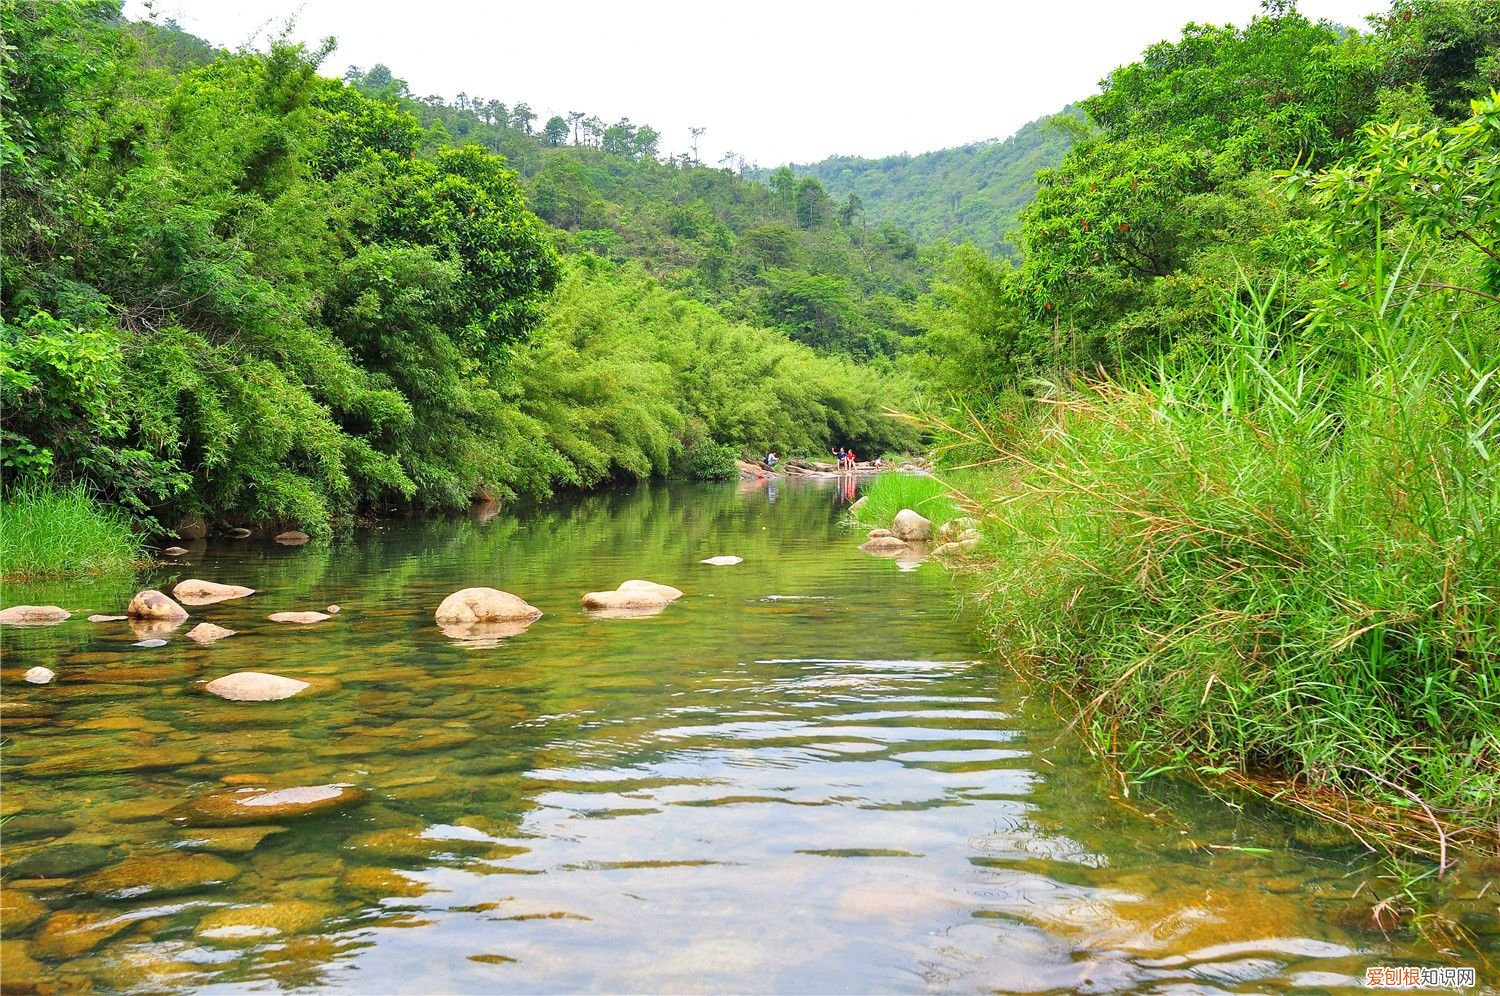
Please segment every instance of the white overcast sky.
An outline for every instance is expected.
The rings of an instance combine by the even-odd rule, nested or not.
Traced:
[[[155,0],[155,12],[222,47],[260,46],[294,17],[293,37],[311,42],[333,34],[339,46],[323,68],[329,76],[383,62],[417,94],[468,95],[529,104],[542,118],[575,110],[651,124],[663,132],[662,152],[686,152],[690,125],[708,128],[698,148],[703,162],[715,163],[729,149],[762,166],[813,161],[835,154],[875,156],[932,150],[1010,134],[1025,123],[1096,91],[1098,80],[1157,40],[1177,37],[1185,22],[1245,24],[1260,8],[1257,0],[1032,0],[885,2],[878,0],[757,0],[732,4],[683,0],[183,0]],[[1385,0],[1301,0],[1303,14],[1363,28],[1365,15],[1386,10]],[[126,0],[127,16],[144,16],[144,0]]]

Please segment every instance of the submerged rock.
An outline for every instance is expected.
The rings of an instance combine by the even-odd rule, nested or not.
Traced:
[[[903,509],[896,514],[891,530],[894,537],[907,541],[915,541],[924,542],[931,539],[933,532],[932,522],[911,509]]]
[[[26,763],[24,770],[28,777],[60,777],[84,774],[98,774],[180,767],[197,762],[202,756],[199,750],[174,742],[159,742],[148,749],[126,745],[91,746],[87,749],[55,753],[39,757]]]
[[[11,936],[26,929],[46,915],[47,908],[27,893],[16,889],[7,889],[0,892],[0,934]]]
[[[278,544],[287,545],[302,545],[308,543],[311,537],[304,532],[297,530],[289,530],[276,535],[274,539]]]
[[[91,871],[108,863],[111,855],[108,849],[99,845],[84,843],[62,843],[46,847],[14,860],[7,860],[5,869],[8,876],[16,878],[64,878]]]
[[[743,562],[743,558],[737,556],[727,555],[721,555],[705,559],[699,562],[711,566],[730,566],[737,565]]]
[[[204,688],[209,692],[229,701],[275,701],[292,697],[310,686],[308,682],[262,672],[246,671],[231,674],[209,681]]]
[[[229,585],[198,579],[187,579],[174,586],[173,595],[183,603],[191,605],[205,605],[248,596],[255,593],[255,589],[237,585]]]
[[[436,611],[435,618],[438,623],[468,623],[532,621],[543,615],[540,611],[513,594],[486,587],[465,588],[446,597]]]
[[[173,811],[172,822],[184,826],[231,826],[278,821],[347,808],[365,802],[369,795],[362,790],[344,783],[276,789],[246,788],[233,792],[212,794],[189,801]]]
[[[161,638],[149,638],[133,643],[132,646],[142,648],[154,648],[166,645],[167,641]]]
[[[907,543],[893,536],[885,536],[871,539],[859,547],[861,551],[872,554],[882,556],[896,555],[909,552],[910,548]]]
[[[279,612],[270,614],[267,618],[271,621],[279,623],[310,624],[326,621],[332,617],[328,614],[312,611],[298,611],[296,612]]]
[[[0,624],[30,626],[53,625],[69,619],[72,613],[57,606],[43,606],[19,605],[0,610]]]
[[[310,932],[323,923],[333,911],[325,905],[299,900],[291,900],[274,903],[216,909],[203,918],[194,932],[196,938],[222,945],[249,945]]]
[[[185,634],[187,638],[201,644],[211,643],[230,636],[235,635],[236,631],[232,630],[210,623],[200,623]]]
[[[115,615],[95,614],[89,616],[87,621],[94,623],[100,623],[118,621],[122,621],[128,619],[129,615]]]
[[[35,941],[37,951],[47,957],[62,960],[74,958],[88,951],[131,926],[135,922],[132,918],[112,913],[62,911],[53,914],[39,929]]]
[[[52,682],[56,676],[55,672],[43,666],[35,666],[25,671],[24,680],[29,683],[36,684],[46,684]]]
[[[278,825],[247,825],[234,827],[216,828],[196,828],[177,842],[175,846],[188,850],[235,854],[249,852],[255,849],[265,838],[288,829]]]
[[[163,851],[134,855],[121,863],[88,876],[77,884],[82,891],[113,900],[132,900],[202,891],[233,880],[241,873],[239,868],[221,859],[208,854]]]
[[[228,530],[226,534],[233,539],[243,539],[252,536],[252,530],[242,527],[235,527]]]
[[[326,612],[330,614],[336,614],[341,611],[341,607],[337,604],[330,604],[325,609]]]
[[[130,618],[176,622],[187,619],[189,615],[185,609],[160,591],[154,590],[144,590],[134,596],[127,609],[127,614]]]

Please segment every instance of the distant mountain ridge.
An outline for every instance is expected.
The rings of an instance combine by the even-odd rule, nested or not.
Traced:
[[[972,242],[989,252],[1015,257],[1018,253],[1006,238],[1017,226],[1019,213],[1033,199],[1035,171],[1058,165],[1074,140],[1069,128],[1055,124],[1050,116],[1029,122],[1010,137],[1000,141],[981,142],[912,156],[903,154],[876,159],[838,155],[816,163],[790,165],[796,175],[816,177],[836,200],[844,202],[851,193],[857,196],[871,223],[893,222],[909,230],[920,243],[946,238]],[[1070,105],[1060,113],[1080,119],[1082,113]]]

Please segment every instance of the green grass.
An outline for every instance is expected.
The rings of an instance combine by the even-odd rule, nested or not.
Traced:
[[[27,487],[13,492],[0,503],[0,577],[12,580],[130,571],[142,555],[142,543],[123,513],[105,507],[78,485],[62,489]]]
[[[1226,305],[1216,340],[1163,362],[1146,376],[1070,386],[1043,402],[1017,406],[1009,422],[966,432],[967,457],[998,459],[1007,483],[985,499],[986,532],[994,547],[979,577],[997,639],[1079,703],[1083,727],[1128,770],[1290,781],[1304,800],[1367,802],[1365,827],[1390,830],[1389,840],[1435,856],[1443,849],[1492,846],[1500,813],[1500,339],[1491,317],[1457,328],[1451,314],[1387,297],[1381,301],[1344,300],[1311,324],[1293,325],[1259,302]]]
[[[958,515],[958,506],[944,483],[932,476],[891,471],[879,474],[863,485],[863,497],[867,500],[853,514],[859,524],[870,527],[889,527],[896,514],[903,509],[912,509],[939,526]]]

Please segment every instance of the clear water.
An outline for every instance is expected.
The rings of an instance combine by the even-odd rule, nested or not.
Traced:
[[[8,588],[4,602],[58,602],[76,614],[60,627],[4,631],[4,896],[23,925],[4,931],[5,989],[422,992],[1327,991],[1358,988],[1369,965],[1449,963],[1427,948],[1368,929],[1369,889],[1389,891],[1358,852],[1280,815],[1229,805],[1180,787],[1161,799],[1126,798],[1035,695],[983,656],[941,567],[865,556],[841,521],[842,487],[659,487],[582,497],[513,516],[378,526],[341,545],[284,548],[262,541],[216,542],[131,582]],[[349,783],[371,794],[356,808],[284,820],[260,841],[219,839],[211,875],[170,863],[203,847],[204,831],[173,824],[174,806],[248,782],[276,787]],[[165,646],[142,649],[127,622],[89,624],[87,614],[121,612],[135,586],[166,589],[185,576],[254,586],[254,597],[189,610],[239,634],[205,647],[171,633]],[[462,645],[437,629],[432,610],[448,592],[480,584],[514,592],[546,612],[527,632],[491,646]],[[579,595],[634,577],[673,584],[687,596],[652,619],[595,619],[580,610]],[[202,693],[202,682],[238,670],[261,670],[313,682],[308,692],[282,702],[228,703]],[[1494,904],[1475,881],[1461,910],[1478,943],[1458,964],[1495,959]],[[341,605],[333,620],[305,628],[269,623],[267,613]],[[36,663],[59,672],[55,685],[29,687],[19,676]],[[717,553],[746,558],[734,568],[698,564]]]

